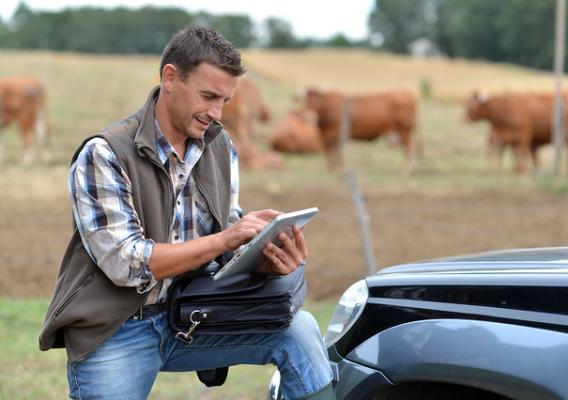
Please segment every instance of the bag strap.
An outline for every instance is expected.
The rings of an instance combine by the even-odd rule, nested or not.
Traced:
[[[197,375],[200,381],[208,387],[219,386],[223,385],[227,377],[228,373],[229,367],[220,367],[215,369],[201,370],[197,370]]]

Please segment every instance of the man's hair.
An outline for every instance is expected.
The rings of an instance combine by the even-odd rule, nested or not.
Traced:
[[[195,26],[197,27],[189,27],[174,34],[172,38],[165,47],[161,57],[160,70],[160,78],[162,78],[163,67],[167,64],[172,64],[179,70],[181,79],[185,80],[189,72],[198,66],[200,63],[205,62],[217,66],[233,76],[237,77],[243,75],[246,71],[241,61],[241,55],[230,42],[225,39],[221,34],[213,30],[203,27]]]

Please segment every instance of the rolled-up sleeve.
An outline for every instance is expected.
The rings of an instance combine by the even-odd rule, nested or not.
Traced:
[[[113,283],[118,286],[135,287],[140,294],[150,291],[157,283],[148,266],[154,243],[151,239],[146,239],[132,201],[131,183],[128,177],[120,166],[116,157],[106,141],[100,137],[91,140],[84,146],[70,170],[68,183],[74,217],[84,245],[91,258]]]

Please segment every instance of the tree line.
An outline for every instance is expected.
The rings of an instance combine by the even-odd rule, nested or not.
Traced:
[[[537,68],[550,69],[553,64],[555,24],[555,0],[380,0],[376,0],[374,8],[369,17],[369,27],[376,40],[380,41],[384,49],[397,53],[408,53],[410,44],[420,38],[427,38],[440,53],[450,57],[455,57],[513,63]]]
[[[294,35],[291,25],[286,21],[277,17],[269,18],[259,27],[246,14],[213,15],[205,12],[189,13],[179,8],[146,6],[138,9],[119,7],[112,9],[106,9],[95,7],[80,7],[56,12],[34,11],[23,2],[20,3],[10,21],[0,21],[0,48],[47,49],[95,53],[128,54],[156,54],[161,52],[165,44],[175,32],[189,25],[202,25],[218,30],[235,45],[240,48],[260,47],[277,48],[298,48],[312,46],[353,46],[362,44],[349,42],[343,35],[335,35],[327,40],[299,39]]]
[[[553,62],[555,7],[555,0],[376,0],[368,18],[369,38],[354,42],[339,33],[323,41],[296,37],[290,24],[285,20],[275,17],[267,19],[258,27],[247,14],[214,15],[202,12],[190,13],[178,8],[168,8],[147,6],[140,9],[83,7],[54,12],[33,11],[22,1],[9,21],[0,21],[0,48],[46,49],[98,53],[157,54],[176,31],[192,24],[207,26],[218,30],[239,48],[261,47],[274,48],[301,48],[318,46],[339,47],[365,47],[405,54],[411,52],[413,44],[420,40],[427,42],[429,51],[445,56],[513,63],[532,67],[550,69]]]

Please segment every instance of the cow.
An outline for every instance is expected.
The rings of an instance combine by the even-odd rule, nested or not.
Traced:
[[[245,169],[252,169],[263,168],[264,159],[267,168],[281,168],[283,163],[278,154],[265,154],[257,148],[256,142],[258,142],[258,124],[268,122],[271,116],[270,112],[262,97],[261,91],[253,81],[246,77],[242,77],[231,100],[224,106],[221,121],[229,134],[236,148],[239,155],[239,164]]]
[[[348,96],[334,91],[323,92],[317,89],[309,88],[305,95],[305,107],[316,112],[324,148],[330,167],[335,168],[340,166],[339,157],[341,138],[341,122],[345,101],[349,99],[350,109],[350,139],[370,141],[392,132],[396,134],[404,152],[403,173],[407,174],[411,173],[413,161],[414,144],[412,135],[416,124],[416,113],[417,109],[415,96],[406,90],[394,90],[369,94]]]
[[[272,132],[270,142],[272,149],[281,152],[298,153],[319,152],[323,152],[323,145],[320,132],[317,123],[317,115],[314,111],[307,109],[290,110],[276,126]]]
[[[23,148],[20,162],[24,165],[28,165],[32,162],[33,156],[33,144],[34,140],[32,131],[35,131],[35,135],[37,139],[43,159],[47,160],[48,156],[47,141],[48,132],[46,120],[46,92],[44,86],[38,79],[31,77],[11,77],[9,78],[0,78],[0,128],[6,127],[13,123],[18,125]],[[0,161],[2,156],[0,148]]]
[[[539,165],[538,152],[539,148],[551,142],[552,134],[552,113],[554,102],[554,96],[546,93],[513,92],[491,96],[482,95],[477,90],[466,100],[465,109],[465,121],[472,122],[486,120],[491,126],[488,142],[490,155],[496,157],[496,161],[500,162],[504,150],[508,147],[512,148],[514,156],[514,173],[525,173],[527,161],[531,157],[534,170],[538,169]]]

